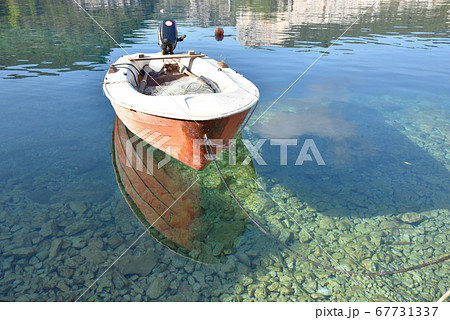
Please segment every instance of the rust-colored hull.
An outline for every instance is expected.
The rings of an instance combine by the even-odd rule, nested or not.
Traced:
[[[116,114],[129,130],[151,145],[159,149],[174,158],[182,162],[195,170],[202,170],[211,162],[207,157],[208,154],[204,142],[205,137],[211,140],[218,139],[218,144],[226,145],[234,136],[244,121],[249,111],[249,109],[237,114],[227,117],[219,119],[204,121],[195,121],[166,118],[152,115],[137,111],[133,111],[129,109],[113,103]],[[218,147],[213,150],[217,155],[222,149]]]
[[[146,158],[146,153],[138,150],[127,129],[117,117],[116,119],[113,134],[113,161],[117,179],[122,192],[133,211],[149,230],[156,239],[169,247],[176,252],[181,254],[187,250],[193,249],[193,239],[196,235],[196,231],[201,210],[199,206],[201,190],[199,184],[190,185],[195,179],[183,179],[174,168],[168,165],[161,169],[156,168],[156,158]],[[151,170],[149,166],[153,166],[155,170]]]
[[[237,238],[241,237],[247,228],[248,221],[244,219],[242,212],[237,207],[235,211],[223,208],[232,200],[222,199],[223,192],[212,192],[211,188],[205,187],[202,180],[214,173],[198,172],[177,161],[171,161],[158,169],[158,162],[166,156],[162,151],[154,150],[148,153],[150,146],[134,134],[116,117],[113,130],[112,141],[112,160],[119,188],[132,211],[152,236],[159,242],[176,253],[199,262],[207,264],[217,263],[225,260],[228,255],[232,253],[238,243]],[[245,170],[250,174],[244,176],[255,174],[253,166],[244,165],[240,168]],[[241,158],[248,157],[244,152]]]

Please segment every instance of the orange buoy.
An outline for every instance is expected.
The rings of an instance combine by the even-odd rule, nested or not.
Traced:
[[[217,27],[215,30],[215,39],[218,41],[222,41],[224,37],[224,29],[220,27]]]

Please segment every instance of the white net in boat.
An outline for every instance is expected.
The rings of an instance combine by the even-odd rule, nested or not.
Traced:
[[[160,86],[147,86],[143,92],[148,95],[161,96],[188,95],[197,94],[203,94],[214,93],[214,90],[208,85],[202,81],[198,78],[182,78],[175,81],[161,83]]]

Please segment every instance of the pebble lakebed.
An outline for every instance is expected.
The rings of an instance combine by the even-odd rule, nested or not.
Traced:
[[[237,248],[223,264],[203,265],[175,254],[146,234],[96,283],[92,284],[145,230],[134,216],[118,190],[111,175],[110,192],[98,197],[101,201],[88,200],[93,191],[80,189],[76,199],[68,200],[61,198],[55,202],[43,193],[32,196],[21,188],[19,178],[9,178],[1,189],[0,235],[1,265],[0,301],[75,301],[89,286],[93,285],[80,300],[85,301],[420,301],[435,301],[447,290],[450,282],[448,262],[393,276],[379,277],[352,277],[328,272],[299,259],[277,245],[253,226],[249,225]],[[275,204],[262,190],[255,192],[253,184],[236,186],[234,190],[242,197],[245,208],[267,227],[274,236],[306,256],[327,265],[340,266],[348,270],[369,271],[403,268],[448,254],[450,217],[448,208],[406,212],[395,215],[377,215],[366,217],[324,215],[275,180],[258,176],[258,181],[279,204]],[[450,160],[447,152],[449,132],[446,114],[422,113],[412,107],[411,112],[415,117],[390,116],[387,122],[429,153],[449,170]],[[211,174],[201,182],[205,188],[214,191],[222,182],[217,174]],[[78,176],[80,187],[90,176],[86,174]],[[231,169],[223,171],[227,179],[236,174]],[[287,211],[299,224],[289,217]]]

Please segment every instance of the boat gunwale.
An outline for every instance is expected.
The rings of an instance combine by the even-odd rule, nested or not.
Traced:
[[[133,111],[169,119],[173,119],[189,121],[206,121],[226,118],[252,108],[259,100],[259,90],[253,83],[241,75],[255,90],[255,95],[242,88],[237,83],[235,92],[227,92],[205,93],[196,94],[174,95],[161,96],[147,95],[141,93],[131,84],[130,77],[130,70],[134,75],[134,71],[127,69],[126,73],[122,74],[126,77],[121,81],[108,83],[107,74],[103,83],[103,92],[112,103],[123,107]],[[205,116],[201,115],[189,114],[189,106],[186,100],[194,98],[205,98],[218,97],[225,102],[233,99],[233,93],[239,92],[239,90],[247,93],[250,98],[248,103],[238,108],[232,109],[225,113],[219,114],[213,114]],[[109,91],[112,85],[116,86],[121,85],[123,89],[131,94],[137,94],[141,95],[141,102],[139,106],[119,100]],[[174,104],[185,113],[162,114],[153,108],[149,108],[148,105],[152,105],[157,101],[161,102],[164,99],[171,99]],[[118,59],[115,64],[122,59],[126,59],[139,70],[142,70],[139,64],[134,61],[129,61],[130,57],[136,55],[126,55]],[[200,60],[207,59],[215,61],[207,56],[195,58]],[[231,81],[235,82],[229,74],[225,74]],[[229,69],[237,75],[239,75],[236,71]],[[136,74],[136,79],[140,75]]]

